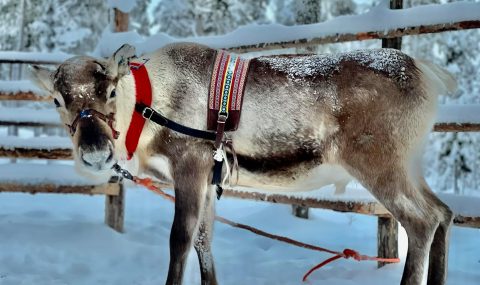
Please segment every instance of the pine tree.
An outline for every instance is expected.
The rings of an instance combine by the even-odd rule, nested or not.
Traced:
[[[321,9],[320,0],[300,0],[295,2],[295,21],[297,25],[314,24],[320,22]]]
[[[15,48],[18,40],[17,37],[19,33],[19,27],[17,24],[18,14],[20,2],[15,0],[0,0],[0,13],[3,17],[0,17],[0,50],[11,50]]]
[[[25,34],[26,38],[25,47],[27,50],[38,51],[62,51],[75,54],[82,54],[93,49],[99,37],[106,26],[108,26],[108,8],[103,1],[88,1],[48,0],[27,0],[26,5],[27,11],[25,21]]]
[[[0,50],[20,50],[23,44],[21,37],[22,33],[21,24],[22,20],[21,1],[11,0],[0,0],[0,12],[2,16],[0,19]],[[4,64],[0,64],[0,80],[4,80],[9,79],[11,75],[15,77],[15,70],[11,70],[12,66]]]
[[[330,4],[330,7],[327,9],[322,9],[325,11],[329,11],[328,16],[323,17],[328,20],[329,19],[340,16],[354,14],[356,10],[356,5],[354,1],[352,0],[336,0],[338,1],[325,2]]]
[[[223,0],[164,0],[159,3],[155,9],[155,17],[159,22],[158,27],[159,31],[164,32],[170,35],[179,37],[200,36],[224,34],[234,30],[238,27],[244,25],[251,23],[262,23],[266,21],[265,13],[268,2],[267,0],[247,0],[243,1]]]
[[[156,26],[159,32],[163,32],[175,37],[187,37],[195,35],[195,24],[193,7],[190,4],[188,0],[162,0],[154,9],[154,19],[156,19]]]
[[[278,23],[285,25],[294,25],[295,23],[295,13],[294,2],[291,0],[271,0],[271,4],[273,8],[274,20],[277,24]]]
[[[131,23],[130,25],[133,30],[140,34],[145,36],[149,36],[150,34],[151,22],[148,16],[147,11],[148,8],[151,4],[152,0],[137,0],[136,5],[129,14]]]

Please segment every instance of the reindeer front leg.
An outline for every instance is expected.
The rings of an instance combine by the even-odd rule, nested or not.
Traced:
[[[168,275],[166,284],[182,284],[186,260],[194,238],[198,230],[202,212],[205,206],[206,193],[209,188],[207,182],[209,173],[210,165],[207,160],[196,155],[188,155],[183,153],[176,162],[173,163],[174,185],[176,199],[175,204],[175,214],[170,236],[170,261]]]
[[[215,192],[212,186],[209,186],[206,195],[206,199],[202,216],[202,219],[199,226],[194,244],[195,249],[199,260],[201,275],[202,285],[216,285],[217,283],[213,258],[211,250],[211,244],[213,233],[213,225],[215,217],[215,210],[214,206],[215,202]]]

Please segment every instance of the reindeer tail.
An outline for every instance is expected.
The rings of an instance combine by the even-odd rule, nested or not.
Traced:
[[[422,73],[425,83],[430,88],[434,90],[439,94],[444,95],[450,95],[454,93],[457,89],[457,82],[453,75],[449,72],[443,68],[431,62],[417,59],[416,61],[416,65]]]

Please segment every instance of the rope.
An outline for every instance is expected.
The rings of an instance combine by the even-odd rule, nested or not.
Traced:
[[[388,263],[396,263],[400,262],[400,258],[386,258],[374,257],[363,255],[356,251],[348,248],[340,252],[308,244],[291,239],[287,237],[272,234],[250,226],[232,221],[220,216],[215,216],[216,221],[238,228],[246,230],[256,234],[262,236],[299,247],[312,250],[334,254],[334,256],[325,260],[313,267],[304,275],[302,280],[305,282],[307,280],[308,276],[318,269],[340,258],[350,259],[351,258],[358,261],[368,260],[371,261],[376,261]],[[175,196],[166,193],[155,185],[151,178],[139,178],[134,175],[133,180],[136,184],[141,185],[170,201],[175,203]]]

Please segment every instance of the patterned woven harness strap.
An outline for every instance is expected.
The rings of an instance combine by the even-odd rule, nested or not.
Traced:
[[[217,193],[220,197],[222,191],[220,186],[223,163],[225,159],[224,155],[223,146],[225,139],[225,131],[233,131],[238,128],[243,100],[243,96],[246,78],[249,64],[249,60],[240,58],[239,56],[220,50],[217,54],[212,74],[209,96],[209,104],[207,120],[208,130],[216,130],[215,151],[214,156],[215,162],[212,183],[218,186]]]

